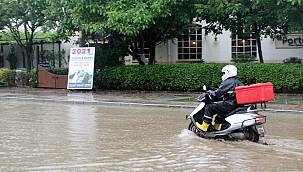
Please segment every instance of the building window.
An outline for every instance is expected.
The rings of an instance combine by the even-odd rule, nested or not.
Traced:
[[[178,39],[178,60],[181,61],[190,61],[201,60],[202,58],[202,27],[200,26],[196,26],[198,27],[192,27],[188,28],[188,33],[181,35]]]
[[[232,34],[232,56],[236,56],[240,54],[245,54],[256,57],[257,55],[256,38],[255,34],[249,34],[245,36],[235,35],[237,34]]]

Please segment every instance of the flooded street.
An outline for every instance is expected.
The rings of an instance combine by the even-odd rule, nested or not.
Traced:
[[[297,113],[278,113],[266,112],[267,120],[265,127],[267,133],[258,144],[246,141],[222,141],[202,139],[187,130],[188,121],[185,120],[185,114],[189,113],[192,109],[144,107],[118,106],[110,106],[81,104],[43,103],[9,100],[11,101],[0,101],[1,106],[0,117],[0,171],[136,171],[303,171],[303,114]]]

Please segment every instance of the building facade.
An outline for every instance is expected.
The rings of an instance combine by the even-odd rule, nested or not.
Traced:
[[[198,26],[198,27],[189,28],[189,35],[182,35],[181,37],[162,43],[156,47],[156,63],[163,64],[179,63],[194,62],[198,62],[202,60],[206,62],[213,62],[226,63],[231,62],[232,56],[236,55],[245,54],[257,57],[259,60],[256,39],[253,34],[249,34],[246,38],[242,38],[237,35],[235,35],[228,31],[224,31],[221,35],[206,34],[203,28]],[[303,33],[289,34],[282,36],[280,40],[262,37],[261,42],[263,57],[265,63],[283,63],[283,60],[292,57],[303,59]]]
[[[155,63],[160,64],[191,63],[196,62],[208,62],[227,63],[231,62],[232,56],[243,54],[258,57],[258,52],[256,43],[256,39],[253,34],[249,34],[245,38],[235,35],[228,31],[225,31],[221,34],[216,36],[212,34],[205,34],[204,28],[203,30],[201,26],[197,26],[188,28],[188,33],[180,36],[179,38],[171,39],[156,46],[155,55]],[[293,34],[289,34],[282,36],[280,40],[262,37],[261,41],[263,57],[265,63],[283,63],[283,60],[293,57],[303,59],[303,33],[295,33]],[[70,48],[79,46],[77,43],[78,37],[72,37],[70,42],[64,42],[46,43],[42,44],[38,43],[34,44],[33,48],[34,55],[31,66],[36,67],[38,58],[40,63],[45,63],[45,57],[43,57],[42,52],[46,50],[52,54],[58,53],[60,51],[66,51],[63,58],[60,66],[57,59],[55,66],[67,67],[68,65],[69,54]],[[9,67],[10,65],[7,59],[12,45],[2,44],[0,47],[0,67]],[[20,47],[14,44],[15,53],[18,58],[17,61],[17,68],[26,68],[27,60],[24,53]],[[130,56],[125,56],[125,64],[137,64],[137,62]],[[150,50],[146,49],[143,52],[142,57],[149,57],[148,51]]]

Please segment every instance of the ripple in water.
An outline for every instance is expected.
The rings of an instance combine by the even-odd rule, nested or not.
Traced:
[[[178,134],[178,138],[180,138],[182,140],[189,140],[197,138],[197,136],[191,131],[187,129],[183,129],[179,135]]]

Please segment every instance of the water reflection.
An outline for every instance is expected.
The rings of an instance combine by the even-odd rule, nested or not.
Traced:
[[[74,142],[91,141],[96,141],[96,126],[95,107],[90,105],[85,106],[73,105],[69,105],[67,111],[66,109],[67,115],[68,120],[67,118],[69,136],[71,141]]]
[[[90,105],[82,106],[84,105],[68,105],[66,110],[67,120],[66,119],[67,125],[67,130],[68,134],[66,139],[69,143],[68,148],[69,152],[73,152],[70,156],[69,163],[74,164],[78,164],[87,159],[87,157],[95,157],[97,150],[95,145],[97,140],[96,116],[95,107]]]

